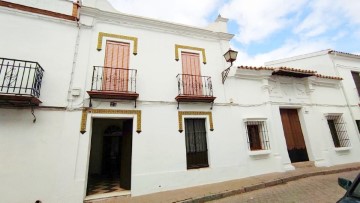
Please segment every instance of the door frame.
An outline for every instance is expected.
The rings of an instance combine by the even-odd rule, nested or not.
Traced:
[[[83,200],[87,197],[86,192],[87,194],[88,179],[88,175],[90,163],[91,142],[92,138],[93,128],[93,121],[95,118],[98,119],[107,119],[122,120],[131,119],[133,120],[132,133],[132,139],[131,160],[131,188],[133,188],[133,180],[132,182],[134,175],[133,176],[134,169],[133,164],[134,144],[133,144],[137,133],[136,130],[137,122],[136,115],[130,114],[114,114],[90,113],[90,116],[88,116],[87,121],[89,128],[88,136],[87,137],[88,141],[88,145],[86,155],[86,164],[84,174]],[[131,194],[131,190],[128,191],[121,195],[127,195]],[[86,136],[87,132],[86,134],[79,136]],[[110,192],[108,196],[112,196]]]
[[[312,151],[311,144],[309,139],[309,135],[305,124],[306,123],[305,120],[304,115],[306,112],[307,111],[305,107],[303,106],[283,105],[285,106],[279,106],[279,114],[283,135],[285,143],[285,147],[287,154],[289,160],[292,165],[291,160],[289,154],[287,151],[287,147],[285,133],[283,129],[283,123],[282,123],[280,110],[283,109],[288,109],[297,110],[297,112],[299,119],[300,125],[302,132],[305,144],[308,157],[309,161],[315,161],[314,158]]]

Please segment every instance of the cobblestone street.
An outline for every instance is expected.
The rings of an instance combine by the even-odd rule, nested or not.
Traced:
[[[348,179],[353,180],[360,171],[351,171],[342,173],[327,175],[311,177],[289,182],[285,184],[266,188],[251,192],[225,198],[220,200],[212,201],[212,203],[247,202],[255,203],[272,202],[282,202],[287,203],[294,202],[301,202],[312,203],[310,202],[324,203],[326,202],[333,203],[340,199],[345,193],[345,190],[340,187],[337,182],[338,177],[344,177]]]

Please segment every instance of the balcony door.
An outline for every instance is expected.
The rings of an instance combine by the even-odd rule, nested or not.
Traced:
[[[182,70],[183,76],[182,74],[183,86],[183,94],[186,95],[199,95],[199,96],[203,95],[202,92],[202,79],[200,69],[200,61],[199,54],[194,53],[182,52],[181,56],[182,60]]]
[[[107,41],[106,44],[105,58],[103,74],[103,81],[102,83],[103,91],[107,91],[126,92],[128,91],[129,71],[129,62],[130,48],[130,44],[126,43]]]

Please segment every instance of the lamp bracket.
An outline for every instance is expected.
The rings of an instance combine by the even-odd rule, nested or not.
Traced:
[[[221,73],[222,75],[222,84],[224,84],[229,72],[231,67],[232,67],[232,63],[231,61],[231,65]]]

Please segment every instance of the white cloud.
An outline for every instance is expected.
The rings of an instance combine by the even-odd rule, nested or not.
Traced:
[[[347,24],[360,24],[360,1],[356,0],[345,0],[341,1],[335,0],[317,0],[309,2],[309,8],[311,12],[307,16],[294,30],[295,33],[307,37],[313,37],[318,36],[324,34],[329,30],[338,28],[341,33],[341,27]]]
[[[264,39],[273,33],[283,28],[292,23],[296,19],[289,19],[287,15],[292,14],[299,12],[300,8],[305,4],[307,0],[287,1],[289,0],[274,0],[270,1],[256,0],[232,0],[226,4],[220,9],[220,13],[224,16],[236,21],[239,26],[239,30],[236,39],[240,42],[246,44],[259,40],[263,40]]]
[[[197,1],[189,0],[150,0],[109,0],[115,8],[121,12],[148,17],[174,22],[196,26],[204,26],[208,23],[208,19],[209,15],[217,9],[220,5],[220,0],[195,0]]]

